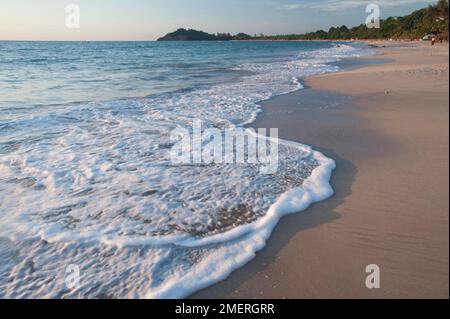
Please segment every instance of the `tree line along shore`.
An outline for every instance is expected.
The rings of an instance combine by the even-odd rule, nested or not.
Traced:
[[[433,35],[435,38],[448,41],[449,27],[449,5],[448,0],[439,0],[435,5],[431,5],[425,8],[415,11],[408,15],[401,17],[391,17],[380,20],[380,28],[370,28],[363,24],[350,28],[344,25],[339,27],[332,27],[327,31],[322,30],[301,34],[275,35],[267,35],[261,34],[252,36],[244,33],[240,33],[233,35],[229,33],[222,33],[212,34],[202,31],[181,28],[158,39],[158,41],[229,41],[233,40],[237,41],[262,40],[343,40],[360,39],[364,40],[369,39],[396,39],[415,40],[425,38],[429,35]]]

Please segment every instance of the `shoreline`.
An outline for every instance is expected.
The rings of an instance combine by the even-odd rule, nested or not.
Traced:
[[[421,43],[376,42],[384,47],[374,48],[383,55],[369,58],[389,59],[388,63],[372,65],[306,78],[308,88],[261,103],[263,110],[252,127],[280,127],[280,138],[307,144],[336,161],[338,167],[332,178],[332,186],[336,193],[333,198],[313,205],[304,212],[284,217],[274,231],[266,246],[249,264],[237,270],[226,280],[193,294],[191,298],[331,298],[448,298],[448,45],[428,47]],[[365,286],[365,265],[379,264],[382,275],[382,289],[369,290]],[[429,182],[430,190],[422,190],[416,180]],[[314,104],[323,100],[327,105]],[[431,110],[423,106],[435,105]]]

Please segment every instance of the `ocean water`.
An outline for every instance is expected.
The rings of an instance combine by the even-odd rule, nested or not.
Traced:
[[[283,215],[304,210],[313,202],[326,199],[333,194],[329,181],[335,163],[307,145],[280,140],[278,169],[274,174],[264,175],[253,165],[220,164],[206,165],[173,165],[170,159],[171,132],[180,127],[190,130],[194,119],[200,119],[205,127],[236,129],[253,122],[260,110],[258,102],[302,88],[300,77],[340,70],[334,63],[343,58],[370,55],[371,51],[360,45],[326,42],[181,42],[168,43],[146,42],[0,42],[0,259],[0,298],[180,298],[223,279],[253,258],[256,252],[264,247],[274,227]],[[79,284],[75,289],[67,283],[68,271],[75,266],[79,271]]]

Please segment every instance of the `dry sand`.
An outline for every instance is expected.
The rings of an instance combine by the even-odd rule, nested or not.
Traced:
[[[235,271],[227,280],[194,294],[195,298],[449,298],[449,100],[448,45],[378,43],[384,58],[392,59],[390,63],[373,65],[348,71],[308,78],[306,83],[312,88],[279,97],[264,103],[264,110],[254,127],[280,127],[280,137],[299,141],[313,146],[336,160],[338,166],[331,182],[336,193],[332,199],[314,205],[304,212],[283,218],[275,230],[266,247],[247,266]],[[381,288],[369,290],[365,286],[365,266],[376,263],[381,269]]]

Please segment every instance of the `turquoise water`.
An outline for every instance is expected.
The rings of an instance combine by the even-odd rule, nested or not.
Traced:
[[[174,42],[170,43],[152,42],[0,42],[0,81],[1,89],[0,108],[15,106],[28,107],[39,105],[117,99],[127,97],[140,97],[183,89],[190,89],[237,79],[242,73],[230,70],[235,66],[245,63],[280,61],[292,58],[300,51],[327,48],[330,43],[272,42],[259,43],[249,42]]]

